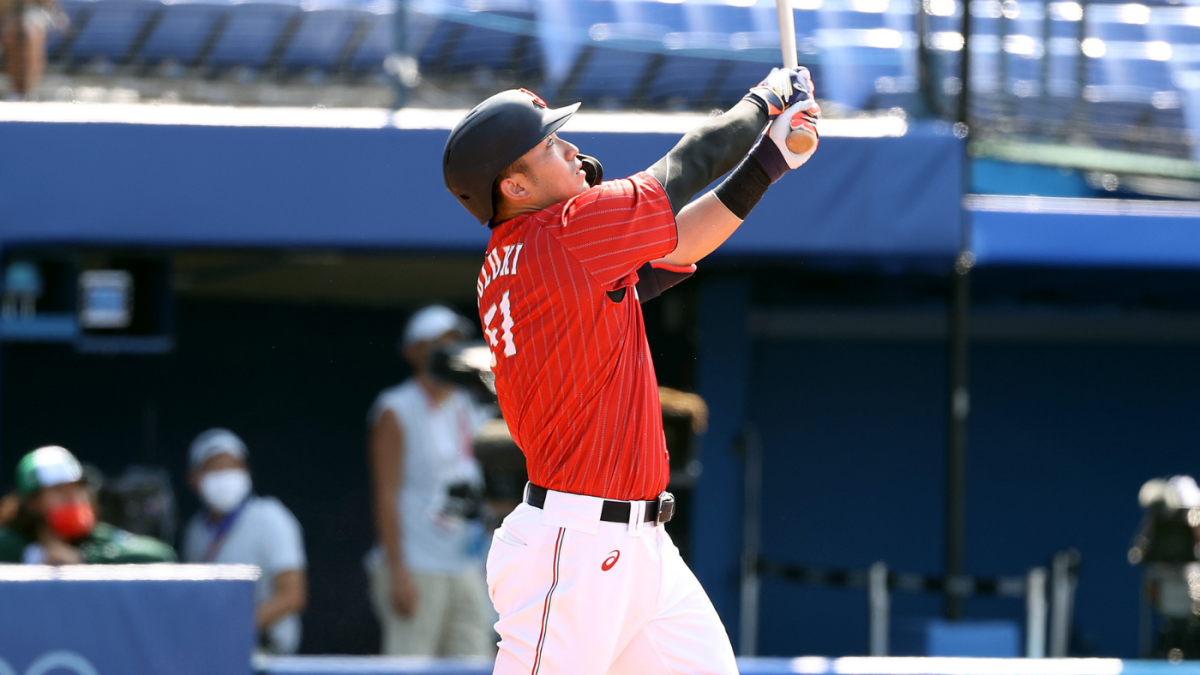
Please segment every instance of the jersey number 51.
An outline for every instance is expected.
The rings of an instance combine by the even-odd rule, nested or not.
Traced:
[[[503,344],[502,354],[507,357],[515,355],[517,351],[512,330],[514,325],[511,313],[511,306],[509,296],[509,291],[505,291],[498,305],[494,303],[483,316],[484,325],[483,330],[492,352],[492,368],[496,367],[501,345]],[[491,327],[499,310],[501,321],[498,328]]]

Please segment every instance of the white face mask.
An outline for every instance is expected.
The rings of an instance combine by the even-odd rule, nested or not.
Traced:
[[[251,478],[247,470],[241,469],[227,469],[207,473],[199,480],[199,490],[201,498],[213,510],[220,513],[228,513],[238,506],[250,493],[252,485]]]

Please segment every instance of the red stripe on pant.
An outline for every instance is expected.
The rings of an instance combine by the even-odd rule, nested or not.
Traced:
[[[531,675],[538,675],[541,663],[541,654],[546,635],[548,623],[548,617],[551,604],[552,595],[558,583],[560,554],[565,534],[565,528],[560,528],[555,547],[552,585],[548,591],[544,603],[542,626],[535,654],[535,658]]]

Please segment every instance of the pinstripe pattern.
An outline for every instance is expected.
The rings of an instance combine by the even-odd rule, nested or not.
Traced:
[[[543,614],[540,632],[535,652],[535,657],[531,675],[538,675],[540,669],[542,652],[548,627],[552,596],[557,586],[559,578],[559,570],[562,546],[565,538],[565,528],[559,528],[559,533],[556,541],[553,568],[552,583],[547,593],[544,603]]]
[[[606,182],[567,202],[510,220],[494,230],[477,286],[481,319],[491,317],[483,326],[493,347],[497,391],[502,411],[517,444],[526,454],[530,480],[549,489],[621,500],[654,499],[667,485],[669,470],[657,386],[640,306],[631,291],[622,303],[612,303],[605,292],[635,285],[637,268],[674,250],[678,238],[667,194],[653,177],[641,172],[628,179]],[[517,353],[506,355],[499,306],[506,294],[511,304],[511,339]]]

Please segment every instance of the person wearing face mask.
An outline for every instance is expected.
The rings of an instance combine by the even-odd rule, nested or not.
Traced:
[[[0,563],[51,564],[104,564],[176,562],[176,554],[170,546],[153,538],[131,534],[107,523],[97,522],[94,505],[86,485],[82,466],[72,453],[60,446],[45,446],[25,455],[18,464],[16,474],[17,509],[8,525],[0,528]]]
[[[278,499],[254,495],[247,461],[249,453],[242,439],[227,429],[215,428],[200,434],[191,444],[189,456],[189,483],[206,507],[189,521],[183,536],[183,558],[191,563],[249,564],[261,567],[262,573],[256,585],[256,622],[261,650],[269,653],[292,654],[298,649],[301,637],[300,615],[307,603],[306,561],[302,530],[296,518]]]
[[[413,369],[413,377],[379,394],[370,412],[369,454],[378,545],[367,555],[371,600],[381,625],[383,654],[415,656],[493,656],[489,627],[490,617],[479,553],[470,551],[483,535],[479,515],[483,484],[482,471],[473,453],[473,437],[490,415],[463,390],[437,376],[431,364],[434,353],[463,339],[472,327],[467,320],[445,306],[433,305],[414,313],[404,332],[400,350]]]

